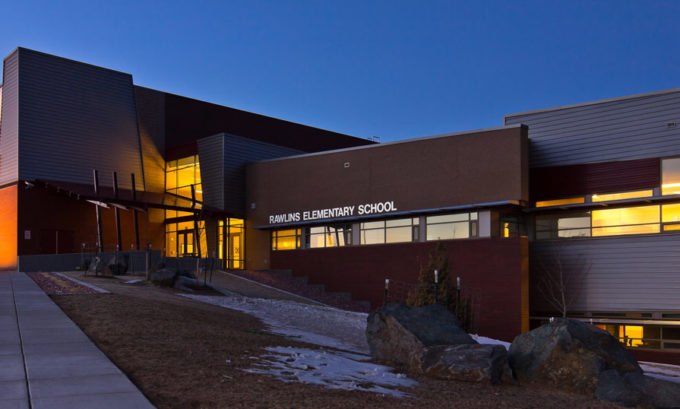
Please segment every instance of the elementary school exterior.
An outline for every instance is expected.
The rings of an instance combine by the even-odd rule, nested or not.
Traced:
[[[502,126],[382,144],[133,85],[131,75],[18,47],[4,59],[0,119],[0,270],[33,270],[46,254],[64,257],[85,251],[139,251],[149,248],[171,258],[217,257],[226,269],[285,269],[334,291],[349,292],[354,299],[381,305],[385,278],[412,285],[436,242],[445,245],[453,275],[461,278],[463,293],[473,301],[476,327],[481,334],[508,340],[558,312],[544,287],[547,272],[558,269],[565,274],[570,316],[602,326],[646,358],[677,361],[680,357],[680,89],[507,115]]]

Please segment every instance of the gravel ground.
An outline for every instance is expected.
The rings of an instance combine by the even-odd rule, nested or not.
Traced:
[[[97,291],[84,285],[78,283],[63,276],[54,273],[44,272],[25,273],[39,285],[47,295],[64,295],[87,294],[97,294]]]
[[[422,408],[549,408],[553,409],[614,408],[619,406],[599,402],[592,397],[539,387],[520,387],[513,385],[494,386],[436,380],[413,375],[418,386],[402,389],[410,398],[397,398],[378,393],[332,389],[317,385],[277,380],[271,375],[245,372],[253,368],[253,361],[265,356],[274,349],[289,348],[328,351],[290,338],[272,334],[258,319],[244,313],[179,297],[174,290],[157,288],[146,284],[125,284],[115,281],[87,277],[82,279],[107,289],[113,293],[78,296],[52,296],[55,301],[131,379],[158,408]]]

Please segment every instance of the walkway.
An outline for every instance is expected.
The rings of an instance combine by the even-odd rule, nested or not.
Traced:
[[[22,273],[0,272],[0,408],[59,409],[64,408],[75,409],[80,408],[97,409],[120,408],[154,408],[135,386],[92,342],[29,277]]]

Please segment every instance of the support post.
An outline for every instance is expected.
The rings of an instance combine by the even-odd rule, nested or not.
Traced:
[[[140,249],[140,244],[138,224],[138,212],[136,208],[133,208],[133,221],[134,225],[135,243],[135,247],[138,252]],[[137,199],[136,191],[135,174],[131,173],[132,198],[135,203]]]
[[[120,209],[116,206],[114,206],[115,219],[117,238],[116,253],[122,248],[121,236],[120,215]],[[114,195],[115,199],[119,199],[118,189],[117,172],[113,171],[113,181]],[[116,256],[117,258],[117,253]]]
[[[97,232],[97,248],[96,250],[98,254],[103,251],[103,236],[102,229],[101,210],[99,205],[95,205],[96,212]],[[98,171],[95,169],[93,169],[94,186],[95,196],[99,197],[99,190]]]

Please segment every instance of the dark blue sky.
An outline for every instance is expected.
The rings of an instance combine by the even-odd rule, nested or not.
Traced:
[[[380,136],[383,141],[502,125],[502,114],[671,88],[680,87],[680,1],[569,0],[565,1],[280,1],[51,1],[37,2],[24,0],[3,6],[5,12],[0,28],[0,52],[5,56],[18,45],[130,73],[136,84],[361,137]]]

